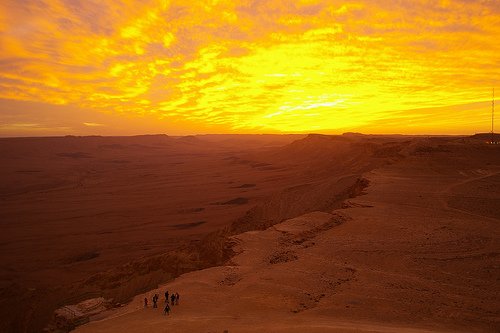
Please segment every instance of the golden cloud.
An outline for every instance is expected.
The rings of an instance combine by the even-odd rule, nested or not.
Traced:
[[[500,5],[494,1],[432,1],[428,0],[397,2],[387,0],[330,2],[326,1],[259,0],[245,1],[186,1],[149,0],[145,1],[47,0],[4,0],[0,5],[0,98],[4,101],[14,100],[75,107],[134,117],[152,117],[177,126],[179,130],[192,133],[216,129],[222,132],[266,132],[336,131],[375,127],[376,131],[439,132],[471,132],[470,120],[478,115],[474,112],[456,119],[452,127],[441,119],[453,109],[445,106],[483,102],[489,98],[490,87],[498,85],[500,40]],[[422,118],[417,109],[434,110],[439,116]],[[396,125],[409,119],[416,125],[410,129]]]

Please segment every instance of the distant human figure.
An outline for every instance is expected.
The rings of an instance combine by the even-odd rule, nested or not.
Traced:
[[[176,297],[174,293],[172,293],[171,296],[171,305],[174,305],[175,303]]]
[[[148,299],[146,298],[144,298],[144,307],[147,308],[148,306]]]
[[[164,315],[169,315],[171,310],[170,305],[169,307],[168,301],[165,305],[164,311]]]
[[[165,302],[168,303],[169,301],[169,293],[167,290],[165,293]]]
[[[158,296],[159,295],[155,294],[152,299],[153,301],[153,308],[157,308],[157,304]]]
[[[180,297],[178,293],[176,293],[176,305],[180,304],[179,303],[179,299]]]

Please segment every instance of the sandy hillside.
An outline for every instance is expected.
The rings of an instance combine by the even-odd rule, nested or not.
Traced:
[[[365,172],[362,177],[370,183],[363,194],[343,201],[342,208],[307,213],[257,231],[249,231],[229,237],[236,255],[223,265],[185,274],[155,290],[137,296],[132,303],[110,313],[108,317],[96,316],[93,321],[76,329],[78,333],[148,332],[293,332],[500,332],[499,256],[500,250],[500,192],[500,152],[497,147],[487,147],[480,142],[463,138],[434,138],[430,139],[411,139],[397,150],[398,158]],[[170,317],[163,316],[160,309],[143,308],[142,301],[145,296],[149,298],[156,292],[163,296],[164,290],[177,291],[181,294],[181,304],[174,307]],[[235,229],[246,229],[240,225],[253,219],[235,221]],[[394,156],[393,148],[377,152]]]

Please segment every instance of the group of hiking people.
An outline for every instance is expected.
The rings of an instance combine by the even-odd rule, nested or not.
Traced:
[[[167,290],[164,295],[165,295],[165,300],[164,315],[169,315],[171,310],[171,309],[170,305],[174,306],[175,305],[179,305],[179,299],[180,297],[178,292],[170,294]],[[158,294],[154,294],[152,298],[153,308],[158,308],[158,304],[159,296]],[[147,308],[148,306],[148,299],[146,296],[144,299],[144,307]]]

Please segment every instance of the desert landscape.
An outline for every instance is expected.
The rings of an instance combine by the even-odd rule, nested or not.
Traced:
[[[498,88],[500,84],[500,1],[486,0],[337,0],[141,0],[1,0],[0,13],[0,333],[500,333],[500,135],[498,131]]]
[[[500,329],[499,264],[500,242],[500,146],[486,144],[486,135],[437,137],[346,133],[342,135],[202,135],[178,137],[159,135],[129,137],[65,137],[0,139],[1,181],[0,220],[2,224],[1,249],[2,332],[124,332],[393,332],[496,332]],[[162,315],[164,291],[179,291],[182,300],[169,316]],[[159,309],[145,308],[142,301],[156,293],[162,296]]]
[[[155,267],[142,259],[180,249],[228,223],[271,192],[287,183],[295,170],[281,170],[239,158],[239,154],[294,139],[289,137],[241,139],[237,144],[223,142],[229,138],[202,141],[193,137],[171,138],[164,135],[114,138],[91,137],[35,138],[0,139],[1,192],[0,217],[4,231],[2,235],[2,328],[17,331],[34,327],[40,328],[39,317],[48,320],[54,307],[70,301],[82,300],[82,295],[100,295],[102,289],[117,289],[114,298],[123,301],[132,295],[185,270],[193,269],[197,264],[177,258],[181,262],[164,267]],[[137,265],[146,265],[146,271],[132,272],[132,267],[125,268],[126,274],[133,273],[136,277],[123,276],[130,281],[124,289],[120,280],[109,281],[97,274],[129,263],[137,259]],[[82,279],[89,279],[82,285],[72,285]]]

